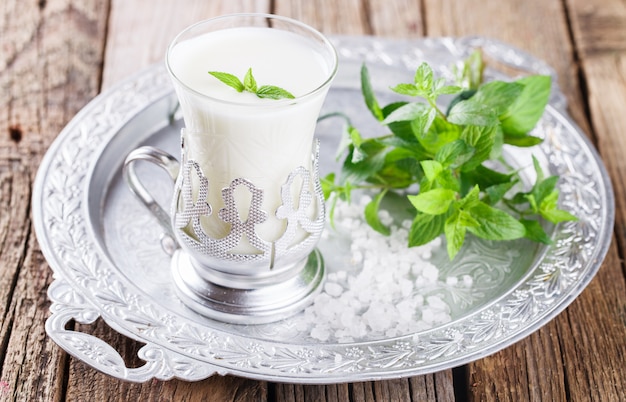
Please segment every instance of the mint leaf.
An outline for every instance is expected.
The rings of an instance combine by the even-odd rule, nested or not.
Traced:
[[[363,141],[358,148],[357,152],[365,154],[359,157],[357,162],[353,162],[355,146],[351,146],[351,150],[346,157],[343,164],[341,182],[347,181],[357,183],[367,180],[371,177],[376,175],[384,165],[387,147],[376,139],[369,139]]]
[[[444,227],[444,232],[446,237],[447,243],[447,250],[450,260],[453,260],[460,250],[464,242],[467,228],[462,224],[460,211],[448,217],[446,221]]]
[[[391,88],[391,90],[399,94],[410,96],[416,96],[420,95],[421,91],[413,84],[399,84]]]
[[[557,191],[555,188],[558,181],[558,176],[551,176],[535,183],[531,192],[535,198],[538,203],[542,203],[548,197],[553,196],[554,192]]]
[[[365,210],[365,218],[367,223],[375,230],[380,233],[384,235],[389,235],[391,230],[380,221],[378,211],[379,213],[380,203],[387,193],[386,191],[382,191],[371,201],[366,205]]]
[[[411,122],[411,126],[414,132],[418,139],[422,138],[426,135],[434,121],[437,116],[437,110],[431,107],[427,107],[427,112],[424,114],[418,117]]]
[[[476,167],[473,171],[465,171],[461,173],[465,180],[469,180],[479,185],[480,188],[486,188],[490,186],[507,183],[514,181],[514,174],[510,173],[509,174],[500,172],[493,169],[488,168],[482,165]]]
[[[558,223],[568,221],[577,221],[579,218],[566,211],[555,208],[548,210],[542,210],[541,216],[547,220],[553,223]]]
[[[208,73],[210,74],[225,84],[233,88],[238,92],[242,92],[244,89],[244,84],[235,76],[231,74],[223,72],[217,72],[213,71]]]
[[[458,125],[464,125],[487,126],[498,124],[498,119],[497,115],[492,108],[475,101],[473,101],[474,97],[470,98],[470,99],[458,102],[452,107],[448,116],[447,117],[448,122]]]
[[[510,181],[512,182],[507,182],[500,184],[493,185],[485,188],[484,191],[487,196],[485,200],[488,204],[493,205],[502,200],[506,194],[510,191],[517,182],[518,181]]]
[[[559,191],[555,189],[551,193],[546,196],[540,201],[539,210],[540,214],[547,220],[555,224],[560,222],[576,220],[578,219],[566,211],[558,209],[557,205],[558,203]]]
[[[504,143],[504,135],[502,131],[501,126],[497,126],[496,133],[495,131],[494,141],[490,155],[490,159],[495,160],[500,160],[502,156],[502,152]]]
[[[501,115],[513,104],[523,91],[525,85],[515,82],[492,81],[481,86],[479,88],[472,99],[473,101],[481,104],[492,110],[497,115]]]
[[[469,99],[474,96],[477,91],[474,89],[470,89],[472,90],[464,90],[456,95],[449,103],[445,114],[446,114],[447,117],[449,115],[451,110],[458,102]]]
[[[418,68],[414,76],[414,83],[416,88],[422,93],[426,94],[430,92],[433,87],[433,72],[431,67],[426,63],[422,63]]]
[[[535,220],[530,220],[524,219],[519,221],[524,225],[526,231],[525,233],[525,237],[531,240],[545,244],[552,244],[553,242],[551,238],[547,234],[539,222]]]
[[[533,167],[537,176],[536,183],[540,182],[544,180],[545,176],[544,172],[538,159],[533,155],[532,158],[533,163]]]
[[[480,193],[480,190],[478,186],[474,186],[462,199],[457,202],[457,207],[464,210],[468,210],[472,208],[477,205],[480,201],[479,197]],[[476,222],[475,220],[472,222]],[[474,224],[477,225],[477,223]]]
[[[437,114],[435,118],[425,134],[420,133],[423,128],[423,123],[412,122],[411,125],[415,135],[421,145],[429,152],[433,155],[437,153],[441,147],[448,143],[452,142],[460,138],[462,127],[452,124],[444,119],[441,115]]]
[[[279,87],[268,85],[263,85],[256,91],[256,95],[260,98],[267,98],[276,100],[285,98],[288,99],[293,99],[296,97],[289,92]]]
[[[246,73],[244,78],[244,82],[243,82],[245,90],[253,93],[257,93],[257,84],[255,79],[252,74],[252,70],[253,69],[249,68]]]
[[[377,120],[382,121],[384,117],[383,118],[383,113],[377,101],[372,88],[368,69],[364,63],[361,68],[361,87],[363,96],[366,104],[368,108],[372,114]]]
[[[448,189],[440,188],[424,192],[421,192],[417,195],[409,195],[408,198],[411,203],[418,211],[432,215],[438,215],[447,212],[451,203],[456,200],[456,192]]]
[[[471,215],[480,225],[476,227],[469,227],[468,229],[477,236],[489,240],[510,240],[522,238],[526,233],[524,225],[507,213],[503,211],[490,206],[482,202],[472,207],[470,211]]]
[[[435,160],[426,160],[421,162],[421,165],[424,172],[426,178],[431,182],[435,180],[440,174],[445,169],[442,163]]]
[[[401,106],[394,110],[390,113],[382,120],[382,124],[386,125],[397,122],[408,121],[412,121],[423,116],[428,113],[430,108],[426,105],[422,103],[412,102],[414,103],[408,103]]]
[[[499,117],[502,125],[503,133],[510,135],[515,135],[519,136],[524,135],[533,129],[543,114],[550,95],[551,80],[551,76],[529,76],[516,81],[517,83],[525,85],[522,92],[515,102],[509,106],[505,112]]]
[[[459,180],[454,176],[450,168],[442,168],[438,170],[429,170],[433,168],[437,169],[437,163],[441,167],[440,163],[433,160],[426,160],[421,162],[421,165],[424,170],[425,174],[424,178],[420,182],[420,194],[435,188],[443,188],[458,192],[460,189]]]
[[[418,213],[413,220],[409,233],[409,239],[408,243],[409,247],[420,246],[428,243],[444,233],[444,228],[447,217],[445,214],[439,215],[431,215]]]
[[[409,121],[399,121],[395,122],[389,123],[387,125],[395,137],[402,140],[413,144],[417,143],[417,139],[414,135]],[[383,115],[386,119],[392,112],[405,105],[409,103],[406,102],[394,102],[382,108]]]
[[[247,91],[255,94],[260,98],[274,99],[276,100],[285,98],[294,100],[295,96],[285,89],[276,86],[268,85],[262,86],[259,88],[252,72],[252,68],[249,68],[244,77],[243,83],[235,76],[229,73],[221,72],[209,71],[209,74],[220,80],[223,83],[233,88],[239,92]]]
[[[461,139],[474,149],[474,154],[461,167],[462,171],[474,170],[485,161],[489,159],[494,144],[497,128],[497,126],[478,126],[470,125],[465,127],[461,135]]]
[[[458,85],[468,90],[474,90],[479,87],[483,80],[483,74],[485,66],[482,57],[482,53],[478,48],[464,61],[462,66],[460,69],[454,66],[456,81]]]
[[[438,150],[434,157],[434,160],[440,162],[444,166],[449,167],[453,165],[459,165],[464,163],[473,153],[473,148],[468,146],[466,142],[462,140],[457,140],[446,144]]]
[[[367,157],[367,153],[362,150],[361,147],[363,140],[360,133],[357,129],[350,125],[347,129],[347,133],[349,137],[350,141],[354,148],[352,153],[352,157],[351,159],[352,163],[357,163],[361,161]]]
[[[539,144],[543,142],[543,139],[534,136],[526,135],[519,136],[515,135],[516,136],[510,135],[504,135],[504,143],[515,146],[520,147],[531,147]]]
[[[537,177],[530,190],[513,192],[522,181],[520,169],[509,165],[503,157],[503,145],[534,146],[542,140],[528,134],[543,113],[549,94],[549,77],[529,77],[512,82],[496,81],[482,84],[484,65],[480,51],[476,51],[464,62],[462,70],[456,70],[459,85],[448,85],[443,77],[435,77],[431,67],[424,62],[417,68],[412,83],[402,83],[390,88],[396,93],[422,98],[418,103],[400,101],[381,106],[374,95],[366,65],[361,67],[361,86],[366,105],[375,118],[391,131],[386,134],[371,138],[362,134],[349,124],[342,136],[340,151],[344,158],[340,179],[335,184],[335,176],[324,178],[323,194],[336,196],[331,202],[331,211],[336,199],[349,200],[352,190],[358,188],[373,191],[373,198],[365,208],[365,221],[380,233],[390,233],[378,216],[382,200],[399,196],[414,207],[405,211],[414,214],[408,241],[409,247],[424,244],[443,234],[446,238],[448,254],[451,260],[459,253],[468,232],[485,239],[500,241],[524,238],[547,244],[551,241],[541,222],[545,220],[556,223],[577,218],[558,208],[557,177],[544,175],[539,160],[532,158]],[[455,94],[444,115],[439,108],[438,96]]]
[[[441,95],[449,95],[457,93],[463,90],[460,86],[445,85],[445,78],[439,78],[434,80],[431,91],[431,97],[437,97]]]
[[[331,194],[334,190],[335,184],[335,180],[336,174],[334,173],[330,173],[324,177],[322,177],[320,181],[325,201],[326,200],[328,200]]]
[[[423,174],[419,163],[415,158],[415,154],[413,150],[402,148],[396,148],[386,153],[384,165],[377,174],[376,182],[393,189],[399,189],[408,187],[413,184],[418,183]]]

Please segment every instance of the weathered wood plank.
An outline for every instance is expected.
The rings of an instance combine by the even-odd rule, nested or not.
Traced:
[[[622,1],[610,0],[600,1],[596,0],[583,2],[576,0],[568,1],[573,34],[578,44],[583,74],[587,87],[591,122],[598,138],[597,146],[601,153],[613,182],[616,199],[616,232],[622,254],[626,251],[626,206],[623,201],[626,190],[625,163],[623,156],[626,151],[626,137],[622,134],[625,121],[623,111],[626,104],[626,6]],[[598,22],[605,19],[622,20],[620,24],[603,25]]]
[[[580,395],[589,400],[626,400],[626,385],[622,373],[626,363],[626,282],[624,278],[623,255],[626,245],[626,160],[626,138],[623,133],[626,125],[626,50],[618,53],[597,53],[582,60],[589,96],[589,103],[592,125],[596,134],[598,147],[613,183],[615,196],[616,210],[615,230],[618,247],[613,246],[597,277],[579,299],[567,310],[570,316],[568,328],[572,331],[572,337],[564,338],[562,342],[566,348],[563,359],[573,395]],[[597,370],[601,365],[605,370]],[[617,248],[621,254],[619,258]]]
[[[371,29],[371,34],[378,36],[400,37],[405,38],[421,37],[425,35],[424,26],[424,17],[422,14],[422,3],[418,0],[398,0],[394,1],[380,0],[371,0],[366,2],[368,19]]]
[[[3,236],[0,248],[0,293],[2,300],[0,323],[0,354],[1,358],[0,391],[0,400],[14,398],[19,400],[54,399],[59,397],[62,386],[62,378],[54,368],[65,360],[64,353],[46,338],[43,324],[47,316],[45,289],[50,280],[51,274],[40,253],[31,232],[30,207],[32,166],[15,166],[11,171],[0,174],[0,216],[4,217],[2,231]],[[48,366],[53,369],[45,370]]]
[[[308,385],[292,384],[278,383],[273,385],[274,388],[275,402],[315,402],[322,401],[333,402],[350,401],[349,384],[319,385]]]
[[[383,400],[406,401],[411,400],[411,395],[409,383],[409,380],[405,378],[397,379],[373,382],[373,389],[376,400]]]
[[[446,370],[430,375],[418,376],[410,378],[411,400],[414,401],[438,401],[440,402],[455,401],[455,393],[453,375],[452,370]]]
[[[39,162],[48,146],[71,117],[98,91],[108,4],[96,1],[82,1],[78,2],[53,0],[27,3],[9,0],[0,9],[0,85],[2,92],[0,99],[0,228],[0,298],[2,305],[0,309],[0,400],[59,400],[63,394],[66,355],[45,335],[44,324],[49,313],[46,289],[53,275],[45,262],[35,239],[30,216],[31,189]]]
[[[560,359],[561,352],[556,324],[552,321],[538,334],[531,336],[514,346],[492,356],[470,365],[469,391],[473,398],[477,400],[527,401],[566,400],[567,390],[563,383],[564,375]]]
[[[568,7],[573,34],[581,59],[604,53],[622,52],[626,51],[626,4],[618,0],[565,0]]]
[[[371,30],[366,9],[363,1],[357,0],[347,0],[340,2],[332,0],[317,0],[309,1],[287,0],[276,0],[273,12],[276,14],[287,16],[301,21],[328,35],[333,34],[342,34],[349,35],[370,34]]]
[[[131,2],[114,0],[112,4],[103,75],[103,89],[109,88],[113,84],[140,71],[153,63],[164,61],[167,47],[177,34],[189,25],[202,20],[226,14],[242,12],[270,12],[269,0],[258,1],[250,0],[228,1],[204,1],[188,0],[175,2],[166,0],[152,1],[135,1]]]

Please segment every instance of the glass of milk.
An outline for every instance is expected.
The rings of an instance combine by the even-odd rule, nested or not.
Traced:
[[[317,147],[313,137],[319,112],[337,69],[337,54],[328,39],[312,28],[295,20],[269,14],[238,14],[219,17],[192,25],[177,36],[167,50],[166,62],[181,108],[185,126],[181,134],[181,157],[180,166],[172,157],[154,149],[139,149],[130,154],[125,168],[131,189],[153,209],[146,191],[136,177],[132,165],[136,160],[149,160],[168,170],[176,182],[170,214],[171,230],[179,246],[172,258],[173,277],[179,294],[189,307],[209,317],[232,322],[270,322],[293,314],[308,304],[323,283],[324,269],[321,256],[314,250],[324,223],[324,202],[317,169]],[[217,79],[208,72],[222,72],[234,75],[242,82],[250,68],[258,86],[270,85],[282,88],[293,94],[294,98],[264,99],[251,92],[240,92]]]

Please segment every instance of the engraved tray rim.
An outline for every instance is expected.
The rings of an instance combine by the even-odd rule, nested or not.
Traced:
[[[156,64],[99,95],[78,113],[53,143],[43,159],[34,184],[33,199],[34,226],[42,251],[54,273],[54,280],[48,290],[52,313],[46,322],[47,334],[67,352],[103,372],[124,380],[140,382],[155,378],[163,380],[177,378],[194,381],[216,374],[231,374],[255,379],[296,383],[334,383],[395,378],[431,373],[470,362],[501,350],[540,328],[562,311],[578,296],[596,274],[610,246],[615,212],[612,186],[601,159],[589,141],[565,112],[564,96],[557,89],[553,93],[547,115],[563,126],[580,148],[572,155],[557,155],[576,167],[580,162],[569,158],[582,158],[591,172],[587,178],[576,172],[566,174],[565,181],[589,180],[597,193],[588,195],[584,219],[575,224],[559,225],[557,233],[572,232],[569,243],[564,241],[563,255],[545,252],[536,269],[522,278],[511,291],[486,307],[445,325],[423,332],[379,340],[344,344],[303,344],[252,339],[213,329],[184,317],[173,317],[151,308],[149,298],[114,267],[94,239],[90,238],[90,208],[85,191],[90,185],[92,162],[100,157],[109,142],[127,122],[151,104],[171,93],[173,89],[163,67]],[[556,75],[545,63],[503,43],[480,37],[403,40],[362,37],[334,36],[340,59],[356,60],[413,69],[422,57],[462,57],[472,48],[478,46],[504,63],[533,72]],[[146,344],[137,352],[146,365],[128,369],[116,350],[95,336],[65,329],[67,322],[92,323],[99,317],[118,332]],[[565,203],[578,207],[567,195]]]

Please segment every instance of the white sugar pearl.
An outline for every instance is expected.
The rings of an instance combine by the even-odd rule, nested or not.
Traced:
[[[456,286],[458,283],[458,278],[454,277],[450,277],[446,278],[446,284],[449,286]]]
[[[379,220],[390,227],[391,236],[383,236],[369,227],[363,217],[363,207],[372,200],[367,196],[352,204],[341,201],[337,203],[335,211],[335,226],[339,235],[350,236],[350,255],[346,256],[351,265],[344,270],[329,273],[323,291],[315,298],[314,302],[293,324],[299,331],[308,328],[310,337],[320,341],[352,342],[363,339],[393,337],[429,329],[436,325],[450,321],[450,308],[440,296],[431,294],[425,299],[424,294],[444,282],[449,286],[462,285],[469,288],[472,284],[472,278],[468,275],[458,278],[453,276],[439,280],[440,270],[429,261],[435,250],[439,249],[442,243],[439,237],[427,245],[411,248],[407,246],[412,220],[406,220],[395,226],[392,214],[384,210],[379,211]],[[326,241],[333,241],[333,233],[330,229],[324,232],[329,234]]]
[[[342,286],[336,283],[330,282],[329,282],[325,284],[324,289],[327,294],[331,296],[336,297],[340,296],[343,292],[343,290]]]

